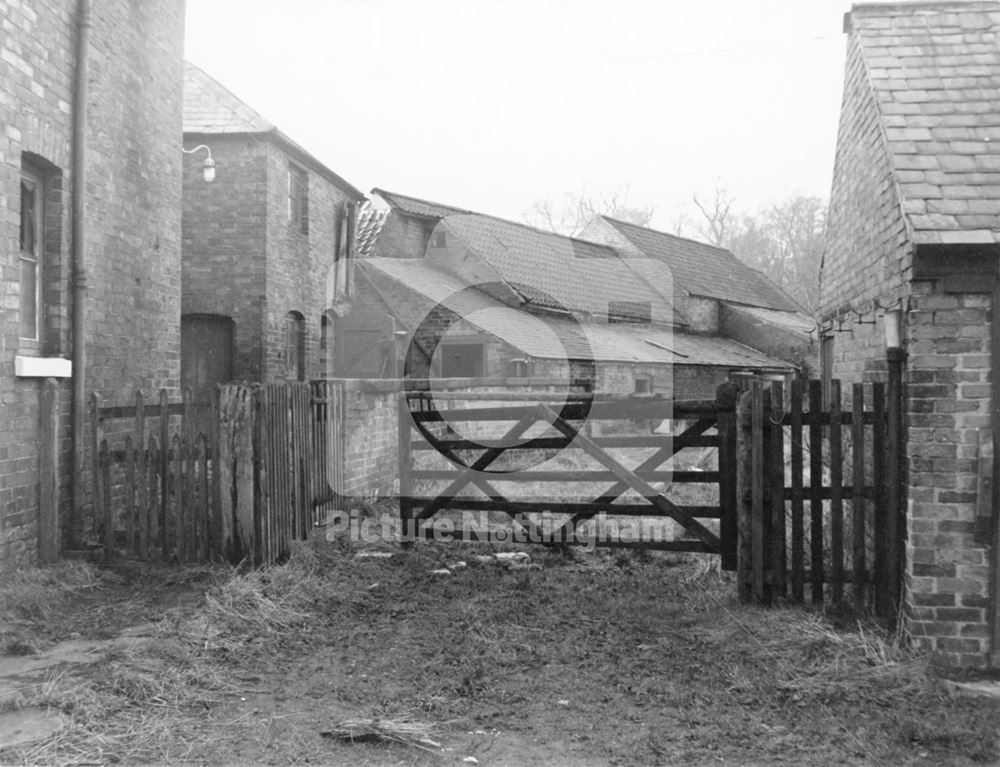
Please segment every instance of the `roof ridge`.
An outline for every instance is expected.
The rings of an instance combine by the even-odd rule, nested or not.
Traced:
[[[594,246],[617,253],[613,247],[603,243],[563,234],[549,230],[539,228],[526,223],[513,220],[490,214],[457,207],[452,205],[439,203],[431,200],[393,192],[379,188],[372,188],[371,193],[376,194],[400,197],[440,208],[444,208],[456,211],[456,215],[471,215],[486,218],[527,229],[537,233]]]
[[[913,9],[933,10],[938,8],[942,9],[979,10],[986,8],[1000,9],[1000,3],[995,0],[899,0],[901,1],[884,3],[874,2],[856,3],[852,5],[849,13],[874,11],[881,12],[889,12]]]
[[[735,254],[729,249],[721,246],[703,242],[695,239],[674,234],[615,218],[611,216],[600,214],[600,218],[605,219],[614,224],[619,224],[638,229],[650,232],[677,240],[694,244],[703,247],[711,248],[732,255],[735,259]]]

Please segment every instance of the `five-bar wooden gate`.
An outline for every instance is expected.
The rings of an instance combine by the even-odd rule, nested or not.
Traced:
[[[716,400],[683,402],[651,397],[623,397],[527,392],[446,393],[408,392],[401,395],[399,406],[400,514],[406,538],[506,540],[509,534],[463,537],[450,523],[444,533],[434,522],[441,515],[455,510],[497,512],[509,516],[525,542],[554,545],[585,542],[589,545],[637,547],[720,554],[724,569],[736,569],[735,407],[737,388],[729,383],[719,388]],[[600,515],[607,517],[656,517],[672,519],[686,534],[670,540],[636,540],[588,535],[583,541],[577,534],[579,526]],[[687,448],[712,448],[716,454],[715,469],[664,470],[663,465]],[[713,503],[687,504],[671,501],[671,487],[687,483],[715,486]],[[588,434],[594,424],[658,424],[667,419],[685,426],[679,434],[654,434],[648,429],[623,428],[614,433]],[[457,436],[449,423],[475,426],[509,424],[488,438],[470,439]],[[545,462],[561,451],[586,455],[588,467],[546,468]],[[536,497],[514,496],[497,485],[529,487],[552,482],[558,490]],[[446,466],[423,467],[418,457],[429,452],[445,456]],[[586,500],[562,499],[596,483],[604,488]],[[562,515],[549,529],[542,529],[531,514]],[[638,464],[630,468],[624,461],[628,452],[645,451]],[[414,488],[437,482],[436,490],[419,495]],[[541,423],[547,430],[529,438],[522,438]],[[458,407],[460,400],[479,402],[479,406]],[[564,403],[557,413],[555,402]]]

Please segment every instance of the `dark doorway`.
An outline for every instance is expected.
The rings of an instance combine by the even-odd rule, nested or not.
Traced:
[[[202,406],[211,404],[213,387],[217,384],[229,382],[232,378],[232,367],[234,339],[234,324],[231,318],[219,315],[194,314],[181,317],[181,387],[192,387],[195,405]]]

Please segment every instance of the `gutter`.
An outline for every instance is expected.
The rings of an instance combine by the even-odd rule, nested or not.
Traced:
[[[83,474],[85,461],[84,448],[85,381],[86,360],[85,339],[87,276],[85,266],[85,223],[87,112],[89,61],[89,44],[91,24],[91,0],[78,0],[77,42],[72,135],[73,169],[72,174],[72,369],[71,430],[72,451],[71,468],[71,497],[65,529],[67,536],[63,547],[77,549],[77,527],[84,499]]]

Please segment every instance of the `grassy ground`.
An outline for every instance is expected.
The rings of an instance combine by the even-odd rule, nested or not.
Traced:
[[[356,558],[348,545],[315,542],[299,547],[285,566],[243,573],[221,568],[145,570],[132,566],[100,571],[78,566],[25,573],[0,587],[0,650],[31,654],[70,636],[112,636],[135,623],[152,622],[153,641],[112,648],[101,663],[69,668],[27,692],[17,705],[48,705],[64,711],[71,725],[49,740],[18,750],[0,751],[0,764],[262,764],[405,765],[903,764],[956,765],[993,762],[998,756],[1000,702],[951,696],[923,658],[913,657],[873,629],[853,625],[837,629],[823,616],[797,609],[756,609],[735,604],[732,585],[696,559],[532,551],[533,563],[512,568],[473,559],[487,550],[453,545],[419,546],[384,559]],[[448,576],[429,571],[461,561]],[[353,742],[336,737],[348,731],[360,736]],[[379,735],[397,735],[410,743],[388,741]]]

